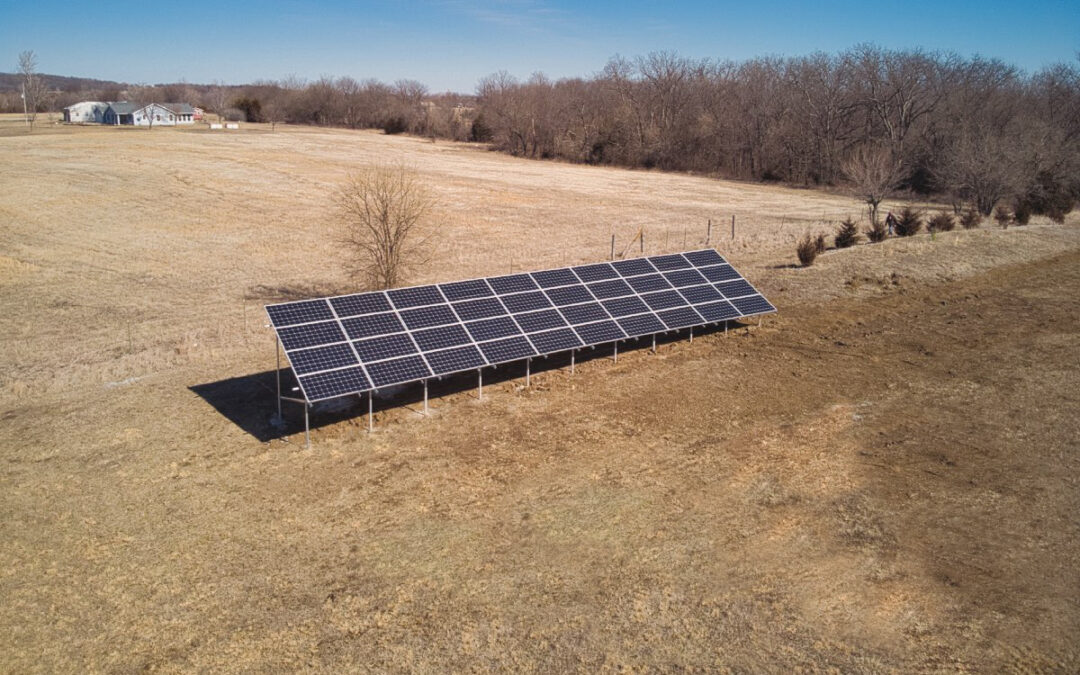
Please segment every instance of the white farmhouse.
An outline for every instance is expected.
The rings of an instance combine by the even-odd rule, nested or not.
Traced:
[[[63,109],[63,114],[64,122],[71,123],[104,123],[105,113],[109,107],[109,103],[94,101],[86,101],[73,104]]]
[[[143,106],[129,102],[113,102],[108,105],[102,116],[102,123],[111,125],[166,126],[193,124],[195,119],[195,111],[193,107],[184,103],[153,103]]]

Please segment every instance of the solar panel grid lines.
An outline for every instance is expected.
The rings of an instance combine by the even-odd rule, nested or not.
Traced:
[[[371,382],[362,367],[352,367],[308,375],[302,375],[297,378],[306,399],[310,402],[320,401],[371,390]]]
[[[508,275],[267,305],[267,312],[309,402],[341,390],[344,381],[356,385],[365,377],[366,387],[334,394],[338,396],[554,352],[776,311],[774,307],[714,250],[702,250]],[[341,372],[342,376],[311,378]]]

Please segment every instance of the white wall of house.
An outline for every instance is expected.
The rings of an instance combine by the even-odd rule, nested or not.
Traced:
[[[105,111],[109,108],[106,102],[84,101],[72,105],[64,109],[64,121],[71,123],[103,123]]]
[[[151,104],[143,108],[135,111],[133,116],[134,124],[138,126],[174,126],[179,123],[189,123],[178,119],[178,115],[172,111],[164,107],[157,104]]]

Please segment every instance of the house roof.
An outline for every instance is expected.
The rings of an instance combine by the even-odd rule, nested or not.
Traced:
[[[194,114],[195,110],[192,106],[186,103],[162,103],[161,106],[168,109],[174,113],[179,114]]]
[[[125,101],[121,102],[113,102],[108,105],[113,110],[115,114],[121,115],[126,114],[132,114],[141,107],[133,103]]]

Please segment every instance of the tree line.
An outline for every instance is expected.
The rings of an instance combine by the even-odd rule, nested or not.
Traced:
[[[878,202],[897,190],[949,199],[959,210],[965,203],[988,215],[997,203],[1023,204],[1025,209],[1060,219],[1080,196],[1080,62],[1051,65],[1031,75],[999,60],[862,45],[840,53],[785,58],[767,57],[738,61],[686,58],[668,51],[612,60],[591,77],[553,80],[539,73],[522,81],[502,71],[480,79],[474,95],[434,94],[417,81],[356,80],[350,77],[258,82],[242,86],[180,84],[141,88],[139,98],[193,102],[224,117],[249,121],[382,129],[387,133],[411,133],[427,137],[490,143],[497,149],[524,157],[703,173],[728,178],[817,186],[853,186],[868,204],[874,219]]]

